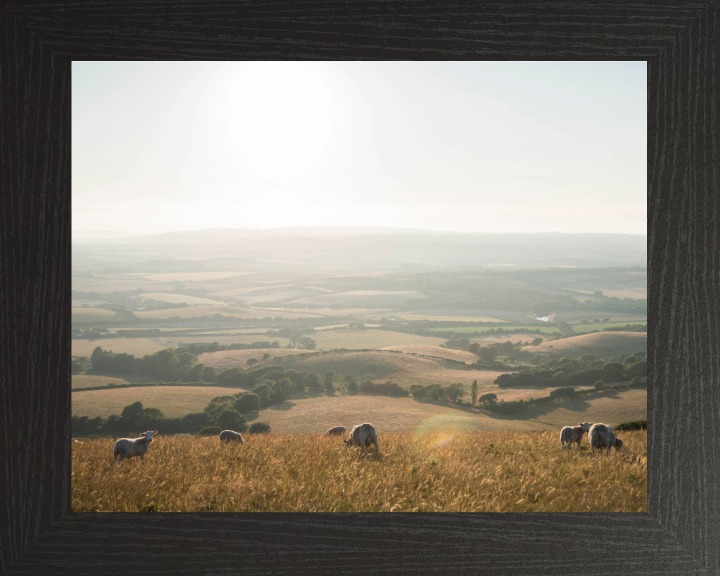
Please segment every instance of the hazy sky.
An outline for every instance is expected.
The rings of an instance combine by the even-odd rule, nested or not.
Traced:
[[[491,62],[421,63],[395,62],[73,62],[72,75],[73,234],[98,230],[146,234],[204,228],[267,228],[285,226],[384,226],[476,232],[571,232],[646,233],[646,62]]]

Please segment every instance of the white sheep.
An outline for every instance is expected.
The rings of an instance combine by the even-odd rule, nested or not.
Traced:
[[[241,434],[230,430],[225,430],[220,433],[219,437],[222,442],[239,442],[240,444],[244,444],[243,438]]]
[[[328,429],[324,436],[329,436],[344,435],[346,432],[346,427],[342,426],[339,426]]]
[[[153,431],[147,431],[141,434],[139,438],[133,439],[123,438],[116,441],[113,451],[113,463],[119,464],[126,458],[138,456],[144,461],[144,457],[153,438],[153,436],[158,434],[157,430]]]
[[[606,447],[608,454],[613,447],[618,451],[622,446],[624,442],[615,436],[611,426],[600,423],[592,425],[588,433],[591,447],[591,452],[594,453],[595,447],[599,448]]]
[[[581,441],[585,433],[589,430],[593,423],[581,423],[577,426],[565,426],[561,431],[560,439],[561,443],[561,451],[564,450],[565,443],[567,443],[567,448],[569,453],[572,444],[577,443],[577,448],[579,451]]]
[[[374,442],[376,456],[379,452],[379,450],[376,432],[372,424],[368,423],[354,426],[351,432],[350,438],[344,442],[345,448],[352,446],[361,446],[363,451],[366,452],[366,447],[371,441]]]

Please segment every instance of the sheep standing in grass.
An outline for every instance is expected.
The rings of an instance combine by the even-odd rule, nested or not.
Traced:
[[[244,441],[240,433],[235,432],[230,430],[225,430],[220,433],[219,437],[222,442],[239,442],[240,444],[244,444]]]
[[[595,447],[599,448],[606,447],[608,454],[613,446],[617,451],[623,446],[623,441],[616,437],[613,430],[610,426],[601,423],[592,425],[588,434],[591,447],[591,452],[594,453]]]
[[[153,438],[153,436],[158,434],[158,430],[142,432],[140,437],[136,439],[132,439],[124,438],[117,440],[114,446],[113,453],[114,457],[113,462],[119,464],[126,458],[138,456],[144,461],[144,457]]]
[[[368,423],[354,426],[351,432],[350,438],[344,442],[345,448],[352,446],[361,446],[363,451],[366,452],[366,445],[370,443],[371,441],[374,442],[376,456],[379,452],[379,450],[376,432],[372,424]]]
[[[581,423],[577,426],[565,426],[561,431],[560,439],[561,443],[561,451],[564,450],[565,443],[567,443],[567,448],[569,453],[572,444],[577,443],[577,448],[579,451],[581,441],[585,433],[588,432],[593,423]]]
[[[328,429],[324,436],[335,436],[339,435],[341,436],[345,434],[346,432],[346,427],[342,426],[339,426]]]

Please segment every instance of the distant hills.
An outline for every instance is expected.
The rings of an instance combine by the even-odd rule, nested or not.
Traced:
[[[520,233],[491,234],[444,232],[391,228],[288,227],[269,229],[213,229],[173,232],[144,236],[74,239],[73,244],[73,260],[80,262],[87,258],[97,261],[100,256],[107,265],[129,267],[138,272],[146,271],[148,260],[198,260],[210,269],[221,263],[225,266],[233,261],[238,265],[297,267],[398,267],[412,270],[446,268],[530,268],[563,266],[588,267],[645,266],[647,258],[647,235],[600,234]]]

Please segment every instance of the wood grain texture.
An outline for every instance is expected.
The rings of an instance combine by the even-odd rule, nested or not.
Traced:
[[[3,204],[0,213],[0,324],[3,340],[0,368],[0,486],[0,571],[11,574],[207,574],[384,573],[601,574],[720,574],[720,453],[715,442],[694,442],[691,432],[697,426],[713,431],[720,423],[719,207],[718,2],[590,2],[501,3],[404,1],[257,2],[150,0],[11,4],[0,4],[0,184]],[[648,514],[217,514],[70,514],[70,497],[70,61],[86,59],[430,59],[493,60],[648,60],[648,193],[650,418]]]

